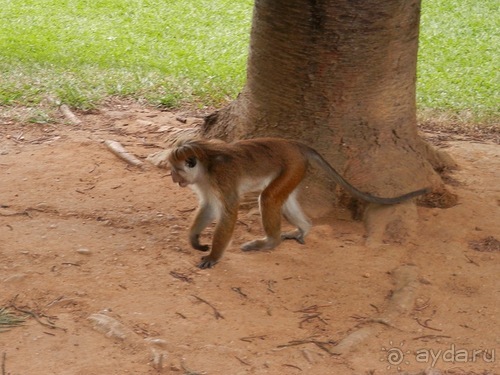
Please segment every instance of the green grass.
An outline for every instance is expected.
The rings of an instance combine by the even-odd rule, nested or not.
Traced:
[[[500,98],[500,48],[500,24],[498,16],[498,0],[470,0],[459,1],[445,0],[423,0],[422,9],[417,89],[417,100],[420,109],[448,113],[453,117],[467,119],[474,121],[498,121]]]
[[[95,1],[75,0],[26,0],[20,1],[0,0],[0,104],[36,104],[49,95],[77,107],[89,107],[104,97],[113,95],[143,98],[162,105],[175,105],[182,101],[201,101],[210,104],[219,103],[237,94],[244,81],[252,1],[208,0],[184,1],[178,0],[99,0]]]
[[[0,0],[0,105],[36,106],[48,98],[54,98],[79,108],[90,108],[109,96],[129,97],[146,100],[151,103],[174,107],[183,104],[219,105],[236,96],[244,84],[252,6],[253,0],[198,0],[194,1],[166,0]],[[443,112],[455,117],[466,116],[469,121],[490,122],[497,120],[499,97],[499,27],[497,19],[498,0],[434,0],[423,0],[418,76],[418,102],[420,111]]]
[[[25,318],[14,314],[11,312],[6,308],[0,308],[0,333],[4,332],[22,324],[25,320]]]

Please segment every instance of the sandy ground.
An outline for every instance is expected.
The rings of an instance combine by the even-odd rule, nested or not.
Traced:
[[[192,191],[172,184],[168,171],[148,165],[141,169],[127,165],[104,146],[104,139],[118,140],[140,159],[159,150],[170,127],[188,126],[199,120],[186,113],[175,114],[129,104],[115,105],[79,115],[82,125],[21,123],[0,117],[0,305],[17,314],[28,313],[25,324],[0,334],[0,357],[2,375],[53,374],[302,374],[498,374],[500,366],[499,266],[500,262],[500,151],[497,144],[428,134],[452,155],[461,167],[450,176],[451,190],[460,196],[460,204],[448,209],[419,208],[419,239],[406,245],[385,245],[374,249],[364,246],[363,223],[350,221],[348,213],[339,209],[322,215],[309,211],[315,224],[304,246],[289,241],[270,252],[242,253],[238,245],[262,234],[256,209],[242,209],[233,242],[222,261],[214,269],[200,270],[196,266],[201,254],[191,249],[187,241],[187,230],[197,203]],[[203,240],[211,239],[211,228]]]

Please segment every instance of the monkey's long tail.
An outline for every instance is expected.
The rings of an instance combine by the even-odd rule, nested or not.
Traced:
[[[386,205],[397,204],[417,196],[430,192],[430,188],[425,188],[421,189],[395,197],[388,198],[384,197],[378,197],[371,194],[363,192],[359,190],[344,179],[322,156],[313,149],[309,148],[310,153],[309,154],[311,158],[320,166],[339,184],[353,195],[356,197],[371,203]]]

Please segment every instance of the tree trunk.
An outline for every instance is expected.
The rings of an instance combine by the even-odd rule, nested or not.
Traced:
[[[226,107],[206,118],[203,131],[205,136],[230,140],[263,136],[275,136],[302,140],[316,149],[356,187],[376,195],[387,197],[398,195],[427,186],[432,186],[435,197],[453,204],[453,195],[446,191],[436,170],[455,166],[450,158],[427,145],[417,134],[416,113],[416,74],[420,5],[420,0],[357,1],[345,0],[255,0],[247,73],[247,82],[239,97]],[[373,207],[367,211],[366,222],[373,239],[387,233],[391,226],[400,228],[401,218],[415,216],[410,204],[395,208]],[[384,216],[388,218],[381,224],[375,224]],[[401,233],[407,229],[397,229]]]

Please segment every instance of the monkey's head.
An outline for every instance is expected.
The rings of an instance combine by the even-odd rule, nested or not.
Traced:
[[[200,141],[192,140],[180,141],[172,150],[168,158],[171,169],[171,175],[174,183],[178,183],[180,187],[185,187],[189,185],[201,183],[205,175],[204,171],[203,162],[206,157],[201,146]]]

